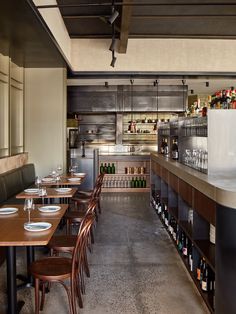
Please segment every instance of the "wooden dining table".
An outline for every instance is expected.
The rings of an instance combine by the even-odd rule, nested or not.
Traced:
[[[31,213],[31,222],[50,222],[51,226],[48,230],[35,232],[24,230],[24,223],[28,221],[28,213],[23,210],[23,205],[15,205],[10,205],[2,206],[1,208],[11,207],[12,208],[17,208],[18,212],[11,214],[0,214],[0,246],[6,247],[7,271],[7,278],[8,314],[14,314],[19,313],[20,309],[18,308],[25,304],[21,302],[19,306],[17,302],[17,287],[16,282],[17,278],[16,271],[16,247],[20,247],[25,246],[27,249],[27,269],[29,269],[28,267],[34,259],[34,246],[43,246],[47,245],[53,235],[66,211],[68,208],[68,204],[57,204],[60,206],[60,210],[52,213],[39,212],[38,208],[44,205],[36,205],[34,210]]]
[[[38,192],[34,193],[31,193],[25,192],[25,190],[21,192],[15,196],[18,199],[23,199],[30,198],[37,199],[42,198],[46,199],[65,198],[72,198],[76,192],[77,190],[77,188],[70,188],[70,191],[66,192],[58,192],[57,190],[61,188],[54,187],[56,188],[48,187],[46,189],[46,195],[45,195],[42,197],[39,196]]]

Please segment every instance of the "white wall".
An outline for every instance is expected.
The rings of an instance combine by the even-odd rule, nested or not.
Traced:
[[[63,20],[59,10],[58,8],[51,8],[49,9],[39,9],[39,11],[48,26],[59,45],[67,60],[70,64],[71,56],[71,41],[66,28]],[[56,0],[33,0],[36,6],[41,5],[52,5],[57,4]]]
[[[65,167],[66,161],[66,70],[61,68],[62,69],[25,69],[25,150],[29,152],[29,162],[35,163],[37,176],[38,175],[42,176],[47,174],[60,163]]]
[[[236,71],[236,40],[218,40],[210,39],[206,40],[200,39],[129,39],[127,53],[125,54],[116,54],[117,59],[114,70],[110,65],[111,59],[111,53],[109,50],[111,40],[103,39],[71,39],[71,61],[74,70],[81,71],[181,71],[185,72],[189,71],[204,72],[231,72]]]

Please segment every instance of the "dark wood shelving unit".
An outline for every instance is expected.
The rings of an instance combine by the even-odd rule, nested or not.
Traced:
[[[188,237],[188,239],[189,237],[192,242],[193,240],[193,233],[191,224],[186,221],[180,220],[178,223],[180,227]]]
[[[159,218],[162,224],[165,228],[176,249],[177,250],[180,257],[192,279],[197,289],[204,300],[208,308],[211,313],[214,313],[213,305],[214,303],[213,298],[214,300],[214,296],[213,292],[205,292],[201,289],[200,284],[195,275],[195,272],[190,270],[187,260],[187,257],[183,256],[179,251],[175,241],[160,216],[158,215]],[[188,236],[197,249],[201,252],[202,255],[206,257],[206,261],[211,267],[214,271],[214,269],[211,264],[212,263],[214,264],[212,258],[214,258],[214,251],[211,245],[215,246],[208,241],[206,240],[199,240],[193,241],[191,234],[191,226],[188,222],[184,221],[179,221],[179,225]],[[171,214],[176,214],[178,210],[178,208],[174,207],[170,207],[169,209]],[[208,259],[207,257],[207,253],[209,257]],[[211,259],[211,263],[210,262]]]
[[[215,273],[215,245],[213,244],[208,240],[193,240],[193,242],[195,246],[201,254],[201,255],[205,257],[206,261]]]
[[[168,207],[168,209],[170,213],[175,219],[178,223],[178,207]]]

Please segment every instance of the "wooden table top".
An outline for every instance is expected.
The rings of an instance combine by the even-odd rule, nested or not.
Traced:
[[[73,197],[77,190],[77,188],[71,188],[71,190],[70,191],[65,193],[57,192],[56,189],[58,188],[46,188],[47,193],[48,194],[43,197],[46,198],[71,198]],[[37,194],[26,193],[25,191],[23,191],[16,195],[17,200],[18,199],[33,198],[42,198]]]
[[[68,208],[68,204],[53,204],[49,205],[35,204],[35,209],[30,211],[30,216],[33,221],[35,219],[33,218],[42,219],[43,222],[44,220],[45,219],[61,219],[64,215],[66,211]],[[16,213],[8,215],[1,214],[0,217],[0,224],[4,221],[8,219],[25,219],[27,222],[28,216],[28,212],[23,210],[24,205],[20,205],[19,204],[15,205],[5,205],[0,208],[6,208],[10,207],[13,208],[17,208],[18,210]],[[49,213],[39,211],[38,208],[44,206],[59,206],[62,208],[61,209],[55,212]]]
[[[7,219],[3,222],[1,219],[0,238],[0,246],[30,246],[47,245],[52,236],[57,228],[57,227],[61,219],[51,219],[34,218],[32,222],[49,222],[53,225],[51,228],[45,231],[33,232],[25,230],[24,227],[25,219]]]
[[[54,233],[60,221],[68,207],[68,204],[58,204],[62,207],[60,210],[54,213],[43,213],[36,209],[31,211],[31,222],[49,222],[53,225],[51,228],[45,231],[34,232],[28,231],[24,229],[24,223],[28,221],[28,212],[23,210],[23,205],[18,205],[2,206],[2,208],[11,207],[18,208],[18,212],[14,214],[8,215],[0,215],[0,222],[1,226],[0,231],[0,246],[29,246],[46,245],[49,241]],[[37,203],[36,208],[43,206],[38,204]]]

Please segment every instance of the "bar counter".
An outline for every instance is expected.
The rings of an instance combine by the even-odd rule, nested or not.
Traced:
[[[236,308],[235,296],[236,288],[236,272],[235,268],[236,258],[236,176],[235,171],[207,175],[154,152],[151,156],[151,204],[155,199],[158,204],[162,204],[168,213],[169,221],[174,220],[180,229],[184,236],[188,238],[192,246],[193,254],[193,268],[191,269],[182,254],[182,252],[176,247],[188,271],[211,313],[222,314],[236,314]],[[201,258],[204,258],[209,268],[215,275],[215,289],[204,292],[196,276],[197,266]],[[212,243],[211,227],[215,225],[215,239]],[[193,211],[193,220],[189,219],[189,212]],[[163,222],[161,215],[159,215],[161,221]]]
[[[236,173],[233,172],[229,173],[219,173],[212,175],[208,175],[191,168],[171,159],[164,156],[156,153],[151,153],[151,159],[175,175],[179,178],[186,182],[199,191],[217,203],[223,206],[234,208],[236,208]]]

